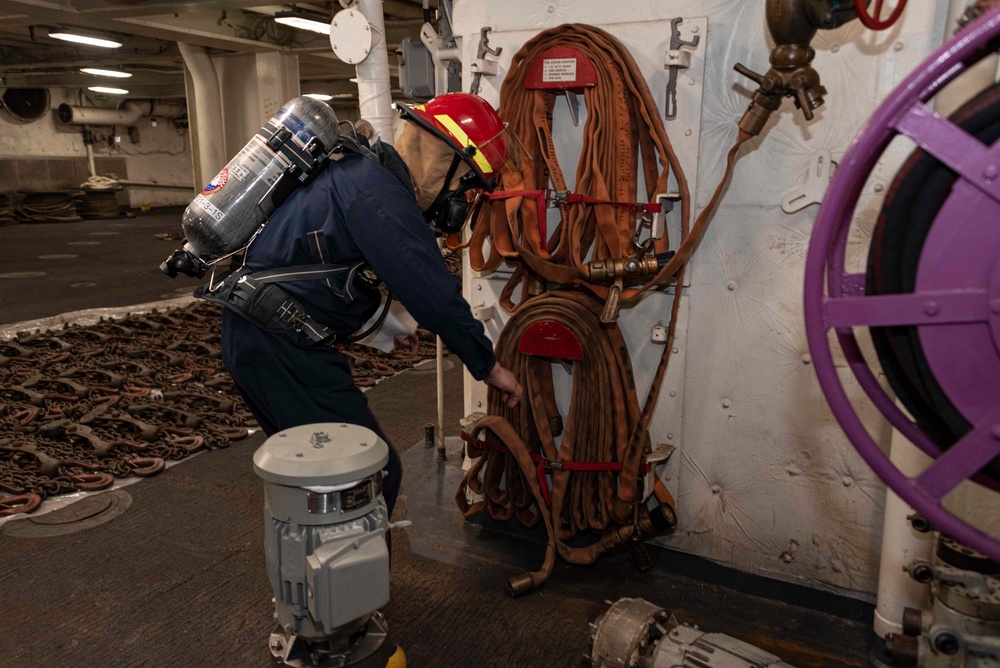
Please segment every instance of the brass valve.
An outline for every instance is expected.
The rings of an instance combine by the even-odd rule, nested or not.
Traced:
[[[615,284],[620,279],[623,285],[627,285],[641,283],[654,277],[674,255],[674,251],[653,255],[630,256],[625,258],[610,260],[591,261],[586,266],[589,277],[588,281],[595,284],[610,285]]]
[[[822,106],[827,91],[821,84],[819,73],[811,66],[816,54],[810,43],[818,31],[834,29],[857,17],[853,0],[767,0],[766,11],[768,29],[776,45],[770,56],[771,68],[766,74],[761,75],[740,64],[735,65],[735,69],[758,85],[748,109],[740,121],[740,129],[754,136],[761,132],[772,113],[778,109],[784,97],[792,97],[808,121],[812,119],[814,110]]]

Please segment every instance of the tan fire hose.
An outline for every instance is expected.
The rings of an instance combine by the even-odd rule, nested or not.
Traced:
[[[557,190],[566,189],[551,138],[553,95],[524,89],[525,70],[541,52],[555,45],[576,47],[595,62],[599,85],[585,90],[588,115],[576,182],[577,192],[617,203],[636,202],[636,163],[640,161],[649,202],[666,189],[669,168],[673,168],[681,198],[681,236],[676,255],[645,283],[632,287],[591,284],[589,260],[620,260],[634,253],[635,211],[608,205],[561,205],[561,223],[545,243],[539,232],[537,199],[522,197],[484,202],[475,218],[469,250],[473,270],[491,270],[505,260],[518,265],[501,296],[501,306],[514,313],[497,342],[498,360],[517,375],[528,397],[516,410],[505,407],[498,393],[490,389],[489,415],[472,428],[473,437],[499,438],[502,447],[487,447],[464,477],[455,498],[466,516],[484,508],[498,521],[514,516],[529,527],[544,519],[549,538],[543,569],[510,580],[512,594],[528,592],[549,578],[557,553],[572,563],[590,563],[610,547],[651,539],[674,524],[673,500],[661,482],[653,488],[660,505],[649,514],[640,500],[639,479],[649,445],[648,430],[671,355],[680,303],[680,288],[673,301],[668,338],[643,407],[639,411],[630,361],[619,329],[605,317],[612,300],[628,303],[650,289],[683,282],[683,270],[702,237],[731,178],[739,149],[751,135],[741,131],[727,158],[727,169],[712,198],[690,228],[690,192],[648,89],[628,51],[606,32],[587,26],[569,24],[539,34],[515,56],[501,93],[500,113],[525,144],[528,154],[520,174],[504,173],[502,190],[545,190],[551,180]],[[556,449],[552,425],[557,421],[550,360],[518,354],[517,344],[527,327],[540,320],[556,321],[570,328],[584,347],[584,359],[574,363],[572,395],[561,445]],[[558,291],[530,298],[529,281],[541,279],[586,291]],[[580,530],[598,531],[602,538],[584,549],[565,545]],[[573,470],[567,462],[615,462],[618,472]],[[466,490],[484,495],[484,501],[470,506]],[[670,246],[665,234],[652,248],[659,253]],[[521,304],[514,304],[512,296],[518,284],[522,287]],[[551,498],[545,496],[546,473],[552,478]]]

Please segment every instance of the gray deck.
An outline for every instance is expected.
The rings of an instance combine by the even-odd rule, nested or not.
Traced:
[[[462,523],[451,499],[459,474],[458,441],[451,440],[451,457],[442,465],[422,444],[423,424],[434,416],[434,374],[407,372],[383,382],[367,395],[388,434],[403,453],[405,479],[396,519],[407,518],[415,525],[393,537],[392,600],[386,611],[391,636],[406,650],[410,666],[572,666],[587,645],[589,623],[605,608],[604,599],[641,595],[675,613],[681,620],[752,642],[800,667],[862,666],[865,658],[870,612],[865,606],[846,604],[855,620],[766,598],[783,588],[767,581],[680,564],[691,577],[677,574],[678,561],[668,553],[658,554],[659,569],[640,575],[627,555],[612,556],[587,569],[559,563],[552,581],[540,591],[515,601],[504,593],[505,577],[539,565],[543,549],[537,535],[489,523]],[[272,623],[271,593],[263,571],[263,490],[251,467],[251,454],[263,439],[258,435],[225,449],[205,453],[126,489],[134,503],[121,517],[81,533],[52,538],[15,538],[0,533],[0,611],[0,666],[267,666],[266,638]],[[53,264],[39,280],[0,279],[0,324],[96,306],[114,306],[151,301],[180,288],[151,270],[177,243],[153,239],[154,232],[174,231],[178,215],[123,221],[0,228],[0,272],[27,271],[36,255],[68,253],[65,244],[74,239],[100,239],[102,246],[70,246],[94,250],[77,274]],[[461,412],[461,369],[454,365],[446,375],[449,435],[455,437]],[[101,293],[65,287],[71,282],[99,282]],[[119,235],[89,236],[89,231],[121,231]]]

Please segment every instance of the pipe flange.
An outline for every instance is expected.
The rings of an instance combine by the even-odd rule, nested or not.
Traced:
[[[336,56],[347,64],[358,64],[367,58],[373,47],[374,37],[371,26],[363,14],[357,8],[342,10],[335,15],[331,23],[330,36],[331,46]]]

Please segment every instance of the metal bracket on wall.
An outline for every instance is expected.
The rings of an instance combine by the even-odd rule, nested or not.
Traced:
[[[679,17],[671,20],[671,32],[670,49],[666,52],[665,66],[669,71],[668,83],[666,88],[665,111],[665,119],[671,120],[677,117],[677,101],[676,97],[678,72],[681,69],[688,69],[691,65],[692,51],[684,50],[683,47],[697,48],[700,42],[700,36],[696,35],[690,40],[681,39],[680,28],[683,18]]]
[[[488,35],[492,28],[488,27],[482,27],[479,45],[477,52],[477,58],[470,65],[470,69],[473,74],[472,84],[470,88],[470,93],[478,95],[481,89],[480,84],[482,76],[496,76],[498,69],[498,61],[487,59],[486,56],[490,55],[495,58],[500,56],[502,51],[502,47],[494,48],[490,47]]]
[[[785,199],[780,206],[786,214],[794,214],[812,205],[821,203],[828,188],[836,166],[830,151],[826,149],[818,149],[812,156],[806,182],[802,188]]]

